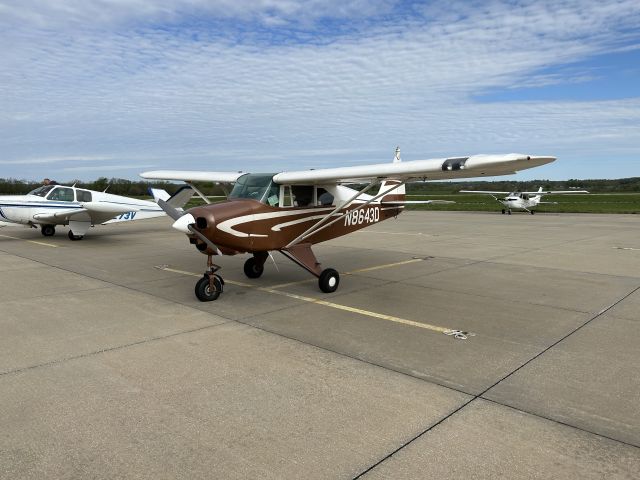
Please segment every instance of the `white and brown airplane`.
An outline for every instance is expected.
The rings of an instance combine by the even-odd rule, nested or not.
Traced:
[[[340,277],[334,268],[323,268],[312,251],[312,245],[341,236],[396,216],[402,212],[406,203],[433,203],[433,201],[405,201],[405,183],[415,181],[483,177],[514,174],[519,171],[553,162],[556,157],[515,154],[499,155],[482,155],[401,162],[398,148],[392,163],[348,167],[274,173],[260,173],[169,171],[151,171],[140,174],[145,179],[179,180],[187,182],[208,203],[207,199],[191,183],[203,181],[234,185],[226,201],[192,208],[181,213],[160,199],[157,203],[175,220],[173,227],[186,234],[198,250],[208,256],[207,270],[195,287],[196,296],[202,301],[216,300],[223,290],[224,280],[215,272],[221,268],[213,263],[212,256],[248,253],[252,255],[245,263],[244,272],[250,278],[260,278],[270,251],[278,251],[319,279],[319,289],[327,293],[334,292],[338,287]]]
[[[541,186],[537,192],[523,192],[485,191],[463,190],[459,193],[489,194],[497,201],[503,205],[502,214],[508,213],[510,216],[513,209],[523,210],[533,215],[537,206],[541,204],[558,204],[555,202],[546,202],[542,201],[542,196],[547,195],[574,194],[586,194],[590,193],[586,190],[552,191],[543,191]]]

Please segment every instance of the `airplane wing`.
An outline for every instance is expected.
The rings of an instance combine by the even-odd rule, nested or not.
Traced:
[[[586,190],[570,190],[568,191],[542,191],[524,192],[520,192],[522,193],[532,195],[537,195],[544,194],[542,195],[559,194],[586,194],[590,193]]]
[[[532,156],[520,154],[508,154],[504,155],[475,155],[467,157],[454,157],[435,159],[397,162],[348,167],[294,171],[278,173],[272,179],[278,184],[323,184],[332,183],[336,184],[374,181],[388,178],[407,181],[414,180],[430,180],[496,176],[513,174],[519,171],[553,162],[557,158],[550,156]],[[140,176],[147,179],[194,181],[209,181],[223,183],[233,183],[243,172],[172,171],[168,170],[143,172]]]
[[[494,195],[507,195],[513,192],[501,191],[490,191],[470,190],[460,190],[459,193],[483,194]]]
[[[554,161],[556,157],[538,156],[539,157],[517,154],[505,155],[477,155],[466,157],[456,157],[437,159],[397,162],[348,167],[286,172],[276,174],[273,179],[276,183],[285,184],[313,184],[366,182],[387,179],[406,181],[417,180],[433,180],[505,175],[513,174],[518,171],[546,164]]]
[[[54,212],[42,213],[37,213],[33,215],[33,218],[38,221],[43,223],[48,222],[55,224],[67,221],[75,216],[86,216],[88,211],[86,208],[79,208],[75,207],[77,208],[61,209]]]
[[[115,205],[112,203],[106,204],[103,202],[84,202],[81,208],[74,208],[62,209],[49,213],[37,213],[32,217],[40,223],[46,223],[59,224],[74,220],[81,221],[91,221],[92,224],[100,224],[114,218],[115,216],[138,210],[135,206],[129,205]]]
[[[221,183],[234,183],[239,176],[243,175],[243,172],[222,172],[200,171],[189,171],[167,170],[159,170],[155,171],[150,171],[141,173],[140,176],[145,179],[168,180],[179,180],[187,182],[202,181]]]

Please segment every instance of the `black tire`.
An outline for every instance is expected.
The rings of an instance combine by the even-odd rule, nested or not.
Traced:
[[[331,268],[329,268],[322,271],[319,280],[319,289],[325,293],[331,293],[336,291],[339,285],[340,279],[338,272]]]
[[[68,232],[68,236],[70,240],[75,241],[83,239],[84,236],[82,235],[74,235],[72,231],[71,230]]]
[[[535,212],[534,211],[530,211],[531,215],[534,215]]]
[[[252,279],[259,278],[263,274],[264,270],[264,266],[258,264],[255,257],[251,257],[245,262],[244,267],[244,272],[247,277]]]
[[[42,225],[41,230],[42,235],[46,237],[53,236],[55,233],[55,226],[53,225]]]
[[[508,215],[510,215],[512,214],[511,210],[508,210],[507,214],[508,212]]]
[[[216,300],[222,292],[223,288],[221,282],[217,276],[214,277],[214,291],[211,290],[209,282],[209,278],[205,276],[199,280],[196,284],[195,289],[195,293],[198,299],[203,302]]]
[[[502,209],[502,213],[504,216],[505,212],[505,209]]]

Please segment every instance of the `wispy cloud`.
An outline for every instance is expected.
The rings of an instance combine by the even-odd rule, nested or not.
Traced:
[[[571,65],[599,55],[631,48],[637,44],[640,7],[636,1],[549,1],[433,3],[424,8],[399,2],[258,0],[244,2],[191,0],[86,2],[32,0],[0,8],[0,15],[9,25],[0,36],[5,47],[0,58],[0,164],[12,167],[0,176],[41,176],[29,168],[31,158],[67,159],[59,168],[76,168],[68,163],[92,157],[96,173],[102,161],[120,159],[150,161],[162,168],[216,168],[272,170],[313,166],[389,160],[399,143],[407,159],[454,154],[515,151],[561,155],[577,164],[584,156],[633,155],[640,144],[639,98],[590,101],[536,101],[484,102],[477,99],[483,92],[586,83],[603,72],[585,66],[576,72]]]
[[[132,170],[141,171],[142,169],[151,168],[155,167],[155,164],[137,164],[133,165],[129,164],[121,165],[114,164],[114,165],[87,166],[71,167],[66,167],[61,169],[61,171],[66,172],[106,172],[121,171]]]

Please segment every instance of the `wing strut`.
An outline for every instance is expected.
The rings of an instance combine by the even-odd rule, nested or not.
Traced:
[[[377,183],[379,181],[374,181],[368,185],[364,189],[360,191],[347,202],[339,206],[326,216],[298,237],[288,244],[285,248],[289,248],[299,243],[303,240],[323,229],[328,227],[340,220],[343,216],[342,215],[323,225],[326,221],[340,209],[350,206],[353,202],[360,194],[364,193]],[[365,207],[371,203],[400,187],[406,184],[406,180],[399,183],[384,191],[377,194],[351,211],[357,211]]]
[[[335,209],[328,214],[317,222],[304,232],[284,247],[289,248],[299,243],[306,238],[320,229],[318,228],[325,223],[329,219],[337,212],[341,209],[346,206],[348,207],[356,198],[370,189],[379,182],[375,180],[371,182],[364,188],[351,197],[348,201],[343,204],[337,205]],[[325,227],[330,225],[334,222],[325,225]],[[335,220],[342,218],[340,216]]]
[[[188,182],[185,182],[188,186],[192,188],[207,204],[210,204],[211,203],[207,197],[192,183]]]

